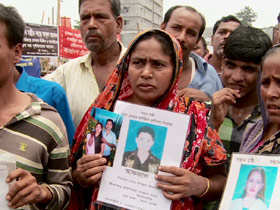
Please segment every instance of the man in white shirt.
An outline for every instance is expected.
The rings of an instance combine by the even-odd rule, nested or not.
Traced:
[[[90,53],[82,57],[77,58],[70,61],[61,66],[51,74],[45,76],[45,78],[59,83],[64,87],[68,98],[71,111],[75,127],[76,129],[79,124],[86,111],[102,89],[113,70],[119,59],[124,53],[126,49],[118,42],[117,37],[121,32],[123,24],[123,20],[120,14],[120,0],[79,0],[80,27],[82,39]]]

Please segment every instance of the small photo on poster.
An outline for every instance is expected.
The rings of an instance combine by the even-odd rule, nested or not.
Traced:
[[[237,183],[234,192],[232,200],[230,207],[230,210],[247,209],[260,209],[264,210],[269,209],[269,207],[274,188],[275,183],[278,171],[278,167],[253,165],[241,164],[240,171]]]
[[[116,147],[118,140],[121,126],[123,120],[123,116],[109,111],[97,108],[93,108],[89,121],[89,122],[85,137],[85,146],[84,150],[86,154],[102,154],[107,160],[108,166],[112,166],[113,161]]]
[[[134,120],[130,120],[129,125],[125,148],[122,161],[122,166],[132,168],[146,172],[157,173],[159,165],[161,160],[167,133],[167,127],[156,125]]]

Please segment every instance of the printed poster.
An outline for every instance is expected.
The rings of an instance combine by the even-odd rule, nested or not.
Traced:
[[[110,205],[122,207],[127,209],[138,210],[150,210],[148,209],[159,210],[170,209],[171,201],[164,197],[161,190],[156,187],[155,173],[160,173],[157,168],[161,165],[170,166],[175,166],[179,167],[181,162],[186,136],[189,125],[189,116],[168,111],[117,101],[114,112],[124,116],[120,131],[119,140],[116,147],[116,152],[112,168],[108,166],[103,173],[99,192],[97,200]]]
[[[231,164],[226,186],[220,206],[219,210],[243,210],[241,209],[279,210],[280,181],[279,172],[280,160],[280,156],[266,155],[257,155],[245,154],[233,153],[232,157]]]

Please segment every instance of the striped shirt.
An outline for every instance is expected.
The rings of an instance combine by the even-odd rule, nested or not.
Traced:
[[[42,101],[32,94],[30,94],[32,101],[30,106],[26,108],[26,110],[12,118],[6,125],[0,128],[0,153],[11,153],[15,155],[17,160],[16,164],[17,168],[21,168],[29,171],[37,180],[38,184],[45,184],[53,194],[53,199],[47,206],[45,209],[58,210],[67,208],[71,193],[72,181],[69,163],[69,148],[65,126],[59,115],[55,109]],[[37,206],[31,204],[24,206],[18,209],[37,209]]]

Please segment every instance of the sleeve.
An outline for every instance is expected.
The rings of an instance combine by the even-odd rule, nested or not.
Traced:
[[[45,75],[43,78],[47,80],[53,81],[59,83],[65,90],[66,86],[66,85],[64,77],[64,73],[65,67],[67,63],[63,65],[62,65],[59,67],[54,71],[50,74]]]
[[[225,164],[227,160],[227,154],[222,142],[217,132],[213,127],[208,120],[206,118],[207,124],[203,141],[203,145],[202,152],[204,165],[209,166],[217,166]]]
[[[69,164],[69,157],[70,153],[68,141],[65,127],[60,117],[56,112],[52,112],[47,115],[52,115],[50,120],[54,124],[48,123],[50,124],[49,128],[49,132],[52,137],[52,142],[48,145],[55,145],[51,148],[48,148],[49,153],[47,166],[46,173],[44,181],[40,184],[46,185],[52,193],[53,197],[52,201],[44,209],[50,210],[67,209],[69,202],[71,193],[71,189],[73,185],[72,182],[71,172]],[[52,143],[55,142],[55,144]]]
[[[72,145],[72,141],[74,137],[75,131],[74,123],[72,118],[72,114],[71,113],[70,108],[66,94],[64,88],[59,85],[57,85],[55,90],[53,90],[53,95],[55,102],[55,107],[60,115],[65,125],[67,130],[67,134],[70,147]]]
[[[112,137],[112,144],[116,145],[117,141],[116,143],[116,136],[115,133]]]

